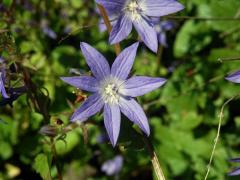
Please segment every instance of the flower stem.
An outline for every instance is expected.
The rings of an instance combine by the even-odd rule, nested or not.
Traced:
[[[103,18],[105,24],[107,28],[108,33],[110,34],[112,30],[112,27],[106,11],[103,6],[102,6],[99,4],[97,4],[98,10],[99,8],[100,13]],[[121,51],[120,45],[121,44],[118,43],[114,44],[114,46],[116,55],[119,55]]]
[[[51,138],[51,147],[53,155],[53,159],[55,162],[56,168],[57,170],[58,180],[62,180],[63,178],[62,179],[62,174],[59,166],[57,160],[57,156],[56,149],[55,145],[54,140],[55,139]]]
[[[228,58],[218,58],[218,61],[221,63],[228,61],[239,61],[240,59],[240,57],[232,57]]]
[[[168,16],[165,18],[169,19],[173,19],[186,20],[193,19],[191,20],[196,20],[211,21],[240,21],[240,18],[238,17],[205,17],[189,16]]]
[[[159,45],[157,53],[157,65],[156,74],[159,75],[159,71],[161,64],[162,55],[163,51],[163,46],[161,45]]]
[[[215,154],[216,147],[220,136],[221,127],[223,118],[224,116],[223,112],[225,107],[226,106],[233,100],[237,98],[239,98],[239,94],[237,95],[236,95],[232,97],[228,100],[222,105],[221,110],[219,116],[219,121],[217,130],[217,134],[214,140],[214,144],[212,150],[209,162],[207,166],[207,170],[206,174],[204,178],[204,180],[207,180],[208,176],[210,172],[212,162],[214,154]]]
[[[142,138],[145,144],[150,155],[152,164],[156,175],[158,180],[165,180],[165,176],[164,175],[160,164],[156,153],[154,150],[154,148],[150,140],[144,135],[142,135]]]

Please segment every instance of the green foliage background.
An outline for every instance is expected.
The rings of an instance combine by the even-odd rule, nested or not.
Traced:
[[[239,68],[240,62],[219,63],[218,58],[239,57],[240,53],[240,20],[217,20],[213,18],[240,18],[240,0],[181,0],[186,9],[175,15],[179,17],[190,16],[195,18],[181,18],[165,17],[165,19],[173,19],[177,27],[168,34],[169,47],[162,50],[161,62],[157,62],[157,56],[141,45],[134,66],[133,74],[152,76],[159,76],[168,78],[168,82],[161,88],[138,99],[145,109],[151,126],[151,138],[167,179],[194,179],[199,180],[204,178],[217,130],[220,110],[225,101],[239,93],[240,86],[224,80],[225,75]],[[79,42],[83,41],[89,43],[100,51],[112,62],[115,56],[113,47],[108,44],[108,33],[100,33],[98,27],[98,18],[94,1],[84,0],[51,0],[47,1],[31,0],[31,8],[26,8],[23,0],[19,6],[16,1],[3,0],[6,11],[0,13],[0,30],[6,29],[10,31],[0,33],[0,54],[9,62],[18,62],[30,69],[33,81],[44,95],[43,101],[51,100],[49,105],[45,104],[51,116],[50,124],[54,124],[56,119],[61,119],[66,127],[73,110],[68,102],[72,102],[77,109],[81,103],[74,103],[77,90],[63,83],[58,77],[63,76],[69,76],[69,69],[75,68],[88,74],[89,70],[80,51]],[[131,123],[126,119],[122,119],[122,123],[119,144],[114,150],[109,143],[97,143],[97,137],[105,131],[101,115],[96,115],[83,127],[76,128],[66,134],[63,140],[57,141],[56,145],[58,160],[65,179],[110,179],[114,177],[108,177],[99,169],[102,163],[118,154],[122,154],[124,158],[124,165],[120,175],[120,179],[150,179],[155,178],[150,159],[141,139],[135,134]],[[0,179],[51,179],[50,174],[56,179],[57,175],[55,164],[51,165],[52,157],[51,149],[45,142],[46,137],[38,133],[43,125],[49,124],[28,102],[27,95],[22,95],[14,104],[13,108],[6,106],[0,108],[0,118],[7,123],[0,123]],[[227,177],[227,173],[234,166],[228,163],[229,158],[239,156],[239,148],[240,140],[238,136],[240,125],[240,100],[234,100],[225,107],[221,135],[216,149],[209,178],[218,180],[239,178]],[[41,26],[43,22],[48,24],[57,35],[57,39],[52,39],[43,33]],[[129,46],[136,40],[137,35],[133,34],[128,39],[121,43],[122,48]],[[64,32],[64,28],[71,28],[71,36]],[[88,134],[87,143],[83,138]],[[168,70],[174,67],[173,73]]]

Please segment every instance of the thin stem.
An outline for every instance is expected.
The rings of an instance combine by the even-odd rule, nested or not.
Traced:
[[[218,58],[218,61],[221,63],[228,61],[239,61],[240,59],[240,57],[232,57],[228,58]]]
[[[150,140],[144,135],[142,135],[143,140],[145,144],[150,155],[152,164],[158,180],[165,180],[165,177],[160,164],[156,153],[154,150],[154,148]]]
[[[62,176],[61,170],[58,164],[57,159],[56,147],[55,146],[54,140],[55,139],[51,138],[51,147],[53,155],[53,159],[55,162],[57,171],[58,179],[61,180],[63,179]]]
[[[161,45],[159,45],[157,53],[157,66],[156,73],[158,76],[159,72],[159,68],[160,70],[162,56],[163,50],[163,46]]]
[[[207,170],[204,180],[207,180],[210,170],[214,154],[215,154],[216,147],[220,136],[221,126],[224,115],[223,112],[226,105],[228,104],[234,99],[239,97],[239,94],[234,96],[228,100],[222,105],[221,110],[219,116],[219,121],[218,125],[217,134],[214,140],[214,143],[210,158],[209,162],[207,166]]]
[[[168,16],[165,18],[170,19],[178,19],[182,20],[180,19],[187,20],[191,19],[193,20],[197,20],[212,21],[240,21],[240,18],[236,17],[204,17],[188,16]]]
[[[103,6],[102,6],[99,4],[97,4],[98,10],[99,8],[100,13],[102,16],[108,32],[110,34],[112,30],[112,27],[109,19],[107,15],[107,13]],[[116,55],[119,55],[121,51],[120,45],[121,44],[118,43],[114,44],[114,46]]]

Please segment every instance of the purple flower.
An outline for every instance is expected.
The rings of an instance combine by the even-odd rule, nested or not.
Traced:
[[[47,25],[43,25],[42,28],[43,33],[48,36],[48,37],[52,39],[56,39],[57,38],[57,34]]]
[[[119,135],[121,118],[120,111],[134,123],[140,127],[145,134],[149,135],[150,133],[149,124],[146,116],[142,108],[134,99],[135,97],[143,95],[163,85],[166,81],[166,79],[160,78],[155,78],[140,76],[135,76],[128,79],[128,76],[133,65],[139,43],[136,43],[121,52],[114,62],[111,69],[107,61],[96,49],[85,43],[81,43],[81,50],[92,72],[94,77],[88,76],[62,77],[62,80],[73,86],[93,93],[82,105],[71,117],[71,121],[76,121],[78,120],[82,122],[87,120],[91,116],[95,114],[104,108],[104,123],[110,140],[113,146],[115,146]]]
[[[183,5],[175,0],[110,0],[94,0],[99,4],[100,4],[105,8],[107,12],[109,17],[117,16],[117,23],[113,27],[112,31],[110,34],[109,40],[112,45],[119,42],[126,38],[130,33],[132,29],[132,25],[133,25],[141,38],[141,40],[145,43],[147,47],[151,49],[152,51],[157,52],[158,46],[157,37],[157,33],[154,28],[154,25],[151,18],[154,17],[158,17],[174,13],[183,9]]]
[[[236,83],[240,83],[240,71],[237,71],[233,73],[226,77],[225,79],[232,82]]]
[[[166,36],[166,31],[169,31],[174,28],[174,23],[171,21],[161,21],[158,17],[158,20],[154,22],[154,28],[157,33],[158,42],[163,46],[166,47],[168,47]]]
[[[103,164],[101,168],[101,170],[107,174],[109,176],[115,175],[119,173],[122,168],[123,162],[123,157],[121,155],[117,155],[116,157],[105,162]]]
[[[4,59],[0,57],[0,93],[2,94],[3,98],[9,98],[8,94],[6,92],[5,86],[6,76],[6,72],[5,68],[6,70],[6,65]]]
[[[233,176],[240,175],[240,168],[237,168],[233,170],[229,173],[228,174],[229,176]],[[228,160],[231,162],[240,162],[240,158],[235,158],[233,159]]]

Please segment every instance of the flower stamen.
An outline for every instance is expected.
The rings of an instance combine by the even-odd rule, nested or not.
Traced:
[[[115,78],[111,78],[104,80],[101,84],[100,93],[105,103],[112,104],[118,104],[120,96],[119,91],[119,90],[123,84],[124,82],[121,81]]]
[[[141,19],[141,16],[142,8],[141,8],[139,3],[135,0],[131,0],[131,1],[127,3],[124,9],[125,11],[128,15],[133,21],[137,21]]]

